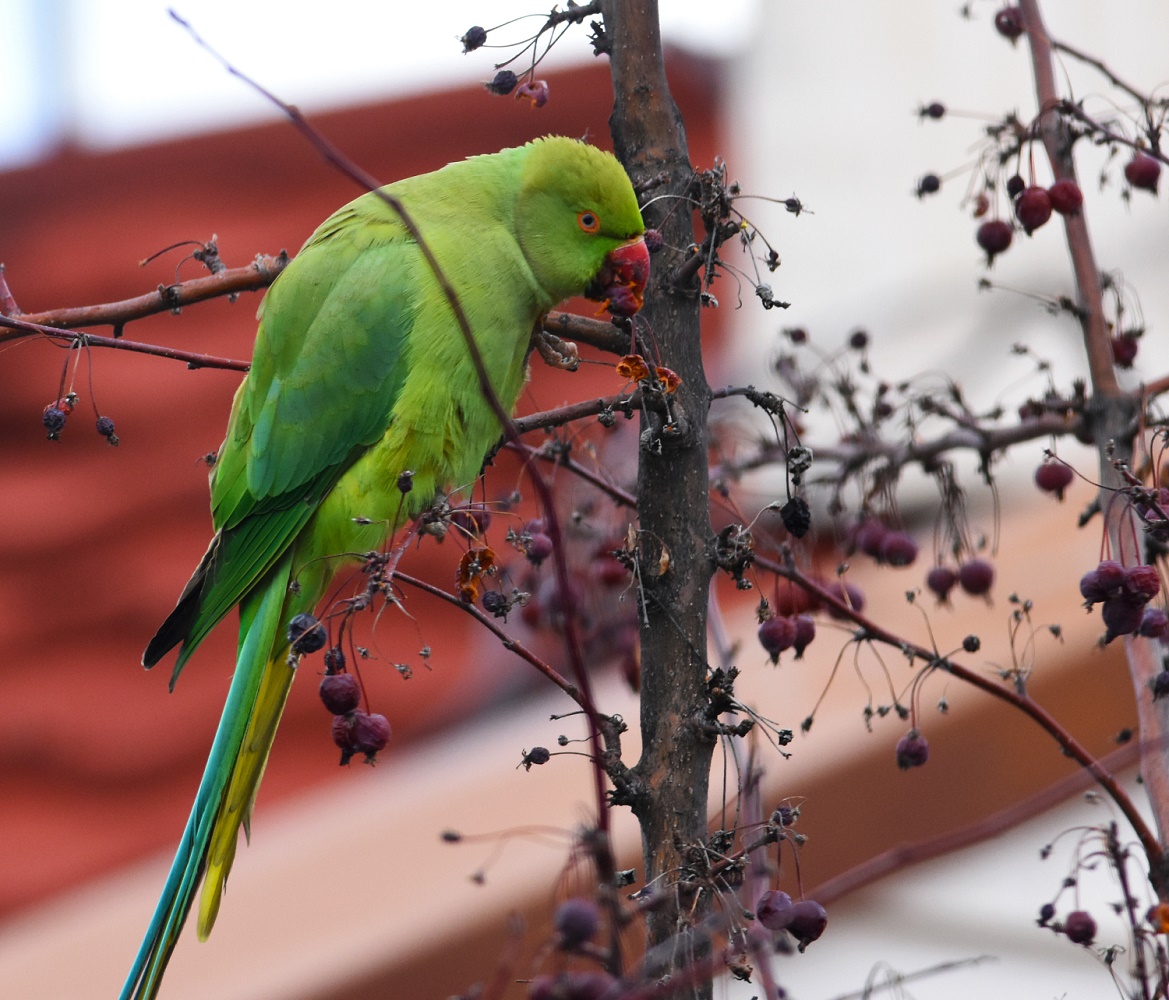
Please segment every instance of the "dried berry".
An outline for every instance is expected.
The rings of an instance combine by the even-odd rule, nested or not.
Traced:
[[[1048,461],[1038,467],[1035,473],[1035,482],[1039,489],[1045,492],[1055,494],[1057,498],[1062,501],[1065,491],[1074,479],[1074,473],[1070,466],[1058,461]]]
[[[794,907],[792,899],[788,893],[774,890],[768,890],[761,895],[755,909],[756,918],[762,926],[773,931],[785,930],[791,922]]]
[[[361,693],[360,686],[356,678],[350,673],[336,673],[323,676],[319,689],[319,696],[326,709],[336,716],[344,715],[356,709],[360,703]]]
[[[1007,6],[997,12],[994,18],[994,26],[999,34],[1014,42],[1022,35],[1025,29],[1022,12],[1018,6]]]
[[[554,926],[558,939],[558,946],[564,949],[574,949],[592,939],[597,933],[600,923],[600,913],[595,901],[582,897],[573,897],[560,904],[555,911]]]
[[[801,900],[793,905],[791,919],[786,929],[796,939],[798,950],[802,953],[807,945],[815,941],[823,934],[827,924],[827,913],[823,906],[814,900]]]
[[[992,587],[994,580],[994,568],[988,561],[976,558],[969,561],[960,566],[958,572],[958,581],[963,590],[972,595],[977,596],[985,595]]]
[[[926,585],[936,596],[939,603],[947,601],[949,593],[958,581],[957,574],[951,568],[944,566],[936,566],[927,574]]]
[[[113,420],[107,416],[99,416],[96,422],[96,429],[98,434],[106,439],[112,447],[120,445],[120,440],[115,431],[115,425]]]
[[[464,54],[468,53],[477,49],[484,45],[487,39],[487,33],[485,29],[477,24],[468,29],[460,39],[463,45],[463,50]]]
[[[929,754],[928,741],[914,728],[899,740],[895,749],[896,760],[898,767],[904,770],[922,766],[927,763]]]
[[[1012,230],[1010,224],[998,219],[982,223],[977,230],[976,238],[979,245],[987,255],[987,262],[988,266],[992,265],[995,257],[1008,249],[1012,241]]]
[[[509,70],[503,69],[498,72],[492,80],[485,85],[486,89],[493,94],[503,96],[512,92],[516,87],[518,83],[518,79],[515,73]]]
[[[797,538],[802,538],[809,530],[811,523],[811,517],[809,505],[802,497],[796,496],[790,498],[781,509],[780,514],[785,527],[791,535]]]
[[[1160,591],[1160,577],[1154,566],[1141,564],[1130,567],[1125,570],[1124,590],[1132,599],[1143,604],[1153,599]]]
[[[1073,216],[1078,215],[1083,203],[1083,195],[1077,183],[1067,177],[1054,183],[1047,191],[1052,209],[1064,216]]]
[[[1015,213],[1027,235],[1032,235],[1033,231],[1043,226],[1050,219],[1052,212],[1052,205],[1046,189],[1038,186],[1032,186],[1026,188],[1015,201]]]
[[[356,710],[353,714],[353,723],[351,733],[352,744],[356,750],[366,755],[367,760],[372,762],[374,756],[388,744],[391,734],[390,724],[384,715],[374,713],[370,714]]]
[[[323,658],[325,669],[327,674],[334,674],[343,672],[345,668],[346,659],[343,651],[340,646],[333,646],[326,650]]]
[[[962,647],[965,652],[972,654],[978,652],[982,643],[977,635],[969,634],[963,640]]]
[[[1125,178],[1132,187],[1147,190],[1155,194],[1157,193],[1161,164],[1154,158],[1142,153],[1137,153],[1126,165],[1124,169]]]
[[[515,93],[517,99],[526,98],[530,100],[533,108],[540,108],[547,104],[549,97],[549,87],[547,81],[542,79],[532,79],[520,84]],[[627,314],[631,315],[638,309],[633,309]],[[612,295],[609,302],[612,309]]]
[[[910,565],[915,561],[918,553],[918,546],[912,537],[903,531],[889,531],[881,543],[880,554],[883,561],[894,567],[902,567]]]
[[[48,440],[57,440],[67,421],[67,412],[55,403],[45,407],[42,413],[42,423],[47,432]]]
[[[303,613],[295,616],[289,623],[287,637],[293,653],[298,655],[311,654],[321,649],[326,645],[327,637],[326,630],[320,621],[312,615]]]
[[[1078,910],[1070,912],[1064,921],[1063,932],[1071,942],[1086,945],[1091,944],[1095,937],[1097,929],[1096,921],[1084,910]]]
[[[546,747],[537,746],[528,751],[523,752],[521,763],[525,770],[530,770],[531,766],[542,766],[550,761],[551,753]]]
[[[793,619],[783,616],[777,616],[768,619],[760,624],[757,633],[758,640],[770,657],[773,664],[777,663],[779,654],[795,645],[797,631]]]

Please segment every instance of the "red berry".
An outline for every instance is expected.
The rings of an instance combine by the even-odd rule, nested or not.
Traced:
[[[1156,597],[1160,590],[1160,577],[1154,566],[1141,564],[1127,568],[1125,572],[1124,589],[1127,595],[1142,604],[1146,603]]]
[[[1063,931],[1070,941],[1077,944],[1090,945],[1095,938],[1097,926],[1095,921],[1087,911],[1078,910],[1069,913],[1064,922]]]
[[[926,585],[936,596],[939,603],[946,602],[950,591],[957,583],[957,574],[947,566],[934,566],[927,575]]]
[[[986,253],[988,266],[992,264],[995,257],[1003,252],[1010,246],[1012,239],[1012,230],[1010,224],[998,219],[982,223],[977,230],[976,238],[979,245]]]
[[[958,581],[963,590],[972,595],[979,596],[988,593],[994,582],[994,568],[988,561],[976,558],[969,561],[960,566],[958,572]]]
[[[915,728],[900,739],[896,746],[895,753],[898,767],[904,770],[922,766],[928,761],[929,751],[928,742]]]
[[[1037,186],[1026,187],[1015,202],[1015,212],[1026,233],[1030,236],[1034,230],[1041,227],[1050,219],[1052,212],[1052,205],[1047,192],[1044,188]]]
[[[882,542],[880,551],[882,560],[892,566],[897,567],[908,566],[914,562],[918,553],[918,547],[913,538],[904,532],[898,531],[889,531]]]
[[[1024,32],[1024,23],[1021,10],[1014,6],[1009,6],[997,11],[994,20],[995,29],[1003,36],[1013,41],[1017,40]]]
[[[774,931],[786,929],[791,922],[794,910],[793,901],[788,893],[774,890],[769,890],[762,894],[755,909],[756,917],[765,928]]]
[[[557,907],[554,918],[554,927],[558,937],[558,943],[561,948],[573,949],[592,939],[598,931],[600,922],[600,914],[596,903],[584,897],[576,897],[566,900]]]
[[[352,674],[340,673],[323,676],[319,689],[319,697],[326,708],[335,716],[342,716],[356,709],[360,703],[361,693],[357,680]]]
[[[1048,461],[1038,467],[1035,473],[1035,483],[1041,491],[1055,494],[1061,502],[1066,489],[1074,479],[1074,473],[1070,466],[1058,461]]]
[[[1116,560],[1107,559],[1101,561],[1095,570],[1100,585],[1105,592],[1105,596],[1117,595],[1124,585],[1128,574],[1126,568]]]
[[[760,624],[757,634],[760,643],[770,656],[772,663],[777,663],[779,654],[796,644],[796,625],[790,617],[777,616],[769,619]]]
[[[1127,180],[1132,187],[1147,190],[1155,194],[1157,193],[1161,164],[1154,158],[1142,153],[1137,153],[1125,166],[1124,173]]]
[[[797,940],[798,950],[802,953],[807,945],[818,939],[823,933],[827,924],[827,913],[823,906],[814,900],[801,900],[793,905],[791,919],[787,927],[788,932]]]
[[[1047,191],[1051,205],[1055,211],[1064,216],[1073,216],[1078,215],[1083,203],[1083,195],[1075,181],[1067,178],[1056,181]]]
[[[1128,370],[1132,367],[1139,348],[1138,338],[1134,334],[1125,333],[1111,338],[1110,347],[1113,360],[1117,367]]]
[[[352,743],[355,748],[366,755],[367,760],[372,761],[377,752],[383,750],[388,743],[391,735],[391,727],[385,716],[380,714],[370,714],[360,711],[353,712]]]
[[[788,581],[777,586],[774,595],[773,606],[777,615],[791,615],[818,610],[820,605],[818,596]]]

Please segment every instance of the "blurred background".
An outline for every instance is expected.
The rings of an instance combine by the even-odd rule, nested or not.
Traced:
[[[202,553],[209,535],[204,455],[217,447],[239,375],[113,352],[71,353],[39,341],[0,344],[0,510],[0,979],[14,998],[114,996],[144,930],[194,793],[230,676],[234,629],[221,627],[168,695],[166,667],[145,675],[138,656]],[[1006,290],[978,292],[984,267],[965,196],[984,127],[1013,108],[1025,122],[1036,112],[1026,47],[1009,45],[990,26],[997,4],[875,3],[664,0],[671,81],[699,169],[723,159],[745,193],[804,202],[799,218],[764,200],[739,202],[784,262],[770,282],[791,308],[777,315],[724,279],[704,327],[709,382],[768,384],[782,326],[805,326],[816,348],[833,355],[858,326],[871,333],[870,365],[892,381],[937,371],[957,377],[977,409],[1042,392],[1032,361],[1011,355],[1017,341],[1049,360],[1061,388],[1084,373],[1075,326],[1036,301],[1072,291],[1059,225],[1017,239],[989,275]],[[446,997],[492,975],[512,911],[525,914],[535,941],[555,899],[575,883],[566,865],[572,831],[589,820],[589,774],[578,757],[517,771],[522,750],[584,735],[579,721],[548,719],[571,708],[458,612],[411,594],[406,615],[384,616],[366,681],[396,735],[377,767],[339,770],[313,677],[296,684],[259,799],[252,846],[241,852],[213,939],[183,938],[162,997],[287,998]],[[274,110],[197,46],[156,1],[0,2],[0,262],[24,312],[123,299],[201,272],[180,250],[140,268],[139,261],[174,242],[216,236],[229,267],[299,245],[328,212],[357,194]],[[302,110],[361,166],[387,181],[554,131],[608,145],[609,67],[591,55],[584,28],[568,33],[540,67],[552,93],[546,108],[486,94],[481,85],[513,48],[462,54],[458,36],[529,12],[509,2],[408,5],[336,0],[330,5],[252,3],[176,8],[230,62]],[[997,960],[913,984],[913,996],[1114,995],[1092,957],[1033,925],[1068,869],[1066,856],[1039,863],[1038,849],[1068,827],[1108,816],[1103,806],[1072,804],[965,852],[902,871],[832,905],[829,933],[804,955],[777,959],[776,975],[795,997],[831,997],[859,987],[881,962],[904,972],[985,954]],[[790,760],[767,757],[767,802],[802,801],[803,879],[808,889],[895,845],[929,839],[1033,796],[1071,772],[1052,744],[985,698],[934,680],[923,695],[932,760],[920,771],[897,773],[892,749],[905,727],[892,718],[864,728],[864,670],[838,679]],[[1067,640],[1037,644],[1032,691],[1098,754],[1135,720],[1120,651],[1094,648],[1099,620],[1078,610],[1077,579],[1098,558],[1099,536],[1073,528],[1092,488],[1077,481],[1062,507],[1029,485],[1046,443],[1034,443],[998,467],[1002,499],[995,599],[928,613],[940,649],[978,632],[987,671],[1012,661],[1006,623],[1012,591],[1036,601],[1038,622],[1061,622]],[[1099,262],[1138,292],[1148,329],[1129,385],[1167,370],[1166,202],[1140,191],[1123,201],[1120,163],[1084,149],[1079,166]],[[1080,45],[1146,92],[1165,83],[1169,10],[1157,0],[1062,0],[1045,11],[1052,35]],[[793,730],[818,699],[843,641],[827,627],[802,661],[771,667],[754,640],[754,600],[720,594],[745,675],[739,696]],[[247,359],[257,294],[131,323],[127,338]],[[925,553],[912,570],[854,570],[876,613],[923,640],[926,626],[902,595],[923,581],[936,494],[910,480],[902,505]],[[620,389],[609,362],[569,375],[537,366],[522,408],[531,411]],[[600,538],[623,534],[627,519],[563,478],[564,498]],[[39,413],[69,381],[82,398],[60,442],[46,443]],[[618,648],[603,665],[602,706],[636,719]],[[1059,73],[1093,107],[1120,114],[1101,77],[1064,61]],[[452,543],[419,551],[413,568],[446,586],[459,553]],[[596,441],[598,467],[629,476],[627,427]],[[972,522],[989,535],[996,526],[991,497],[966,467]],[[747,407],[724,402],[712,417],[729,429],[755,433]],[[751,513],[775,497],[771,481],[746,482],[739,504]],[[523,482],[518,467],[503,460],[490,481],[493,500]],[[636,828],[620,817],[622,861],[640,870]],[[122,445],[113,450],[92,430],[96,411],[114,418]],[[1080,887],[1082,906],[1117,896],[1104,876]],[[542,23],[537,17],[493,32],[491,42],[523,39]],[[438,842],[445,828],[490,836],[455,847]],[[556,643],[518,620],[512,626],[555,658]],[[933,200],[913,197],[925,172],[944,178]],[[1059,453],[1091,476],[1091,457],[1060,441]],[[943,121],[922,121],[918,109],[934,100],[950,109]],[[828,439],[833,425],[811,421],[809,442]],[[758,989],[737,983],[719,994],[748,997]]]

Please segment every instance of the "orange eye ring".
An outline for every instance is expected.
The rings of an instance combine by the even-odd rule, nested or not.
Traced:
[[[595,212],[585,210],[578,214],[578,224],[583,231],[590,234],[598,232],[601,224],[599,218]]]

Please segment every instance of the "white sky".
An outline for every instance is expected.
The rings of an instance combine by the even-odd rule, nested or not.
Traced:
[[[108,147],[273,117],[272,108],[223,70],[166,13],[172,6],[229,60],[284,99],[310,110],[490,78],[501,54],[487,49],[465,56],[457,39],[472,23],[490,27],[528,11],[547,13],[549,0],[445,0],[441,3],[415,3],[402,0],[287,0],[279,4],[249,0],[217,5],[173,0],[0,0],[0,37],[6,41],[0,71],[0,169],[33,159],[63,136],[91,147]],[[710,53],[728,54],[744,43],[755,0],[720,0],[717,20],[704,0],[663,0],[663,30],[669,40]],[[569,33],[550,57],[552,66],[592,59],[587,26]],[[519,40],[540,26],[538,16],[499,31],[500,40]]]

